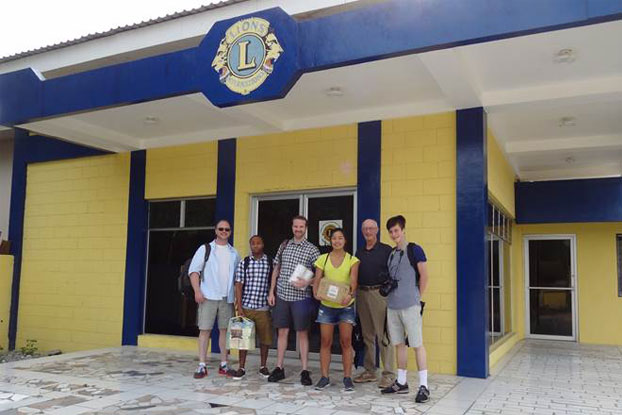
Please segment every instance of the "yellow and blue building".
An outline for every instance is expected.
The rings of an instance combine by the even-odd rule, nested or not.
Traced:
[[[176,289],[178,267],[212,231],[214,218],[225,218],[233,224],[233,245],[245,255],[249,235],[260,231],[270,241],[280,241],[293,213],[310,217],[309,238],[318,244],[323,223],[338,219],[350,234],[350,249],[361,243],[360,223],[368,217],[380,222],[382,240],[389,242],[382,225],[390,215],[403,214],[407,219],[407,235],[426,249],[431,278],[425,301],[424,337],[432,372],[482,377],[518,342],[527,337],[622,346],[622,164],[622,56],[622,48],[605,49],[622,35],[622,3],[604,0],[509,0],[496,4],[484,0],[460,1],[389,0],[376,2],[327,2],[315,9],[301,1],[254,10],[258,3],[232,1],[99,37],[89,37],[56,49],[0,59],[0,133],[10,144],[10,186],[1,187],[8,208],[9,255],[0,255],[0,345],[14,349],[35,338],[41,349],[81,350],[123,345],[193,349],[192,307]],[[104,52],[115,37],[128,43],[129,51]],[[59,58],[57,67],[45,60]]]

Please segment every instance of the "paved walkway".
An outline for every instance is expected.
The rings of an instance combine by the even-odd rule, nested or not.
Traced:
[[[296,361],[286,363],[286,373],[291,377],[278,384],[268,383],[253,371],[257,363],[249,358],[247,379],[236,381],[216,375],[216,359],[209,362],[210,375],[201,381],[190,377],[195,367],[195,358],[190,354],[127,347],[77,353],[0,365],[0,415],[17,414],[125,414],[193,415],[198,414],[309,414],[313,415],[382,414],[509,414],[520,413],[557,414],[622,413],[622,348],[612,347],[580,346],[568,343],[530,342],[519,345],[500,367],[499,373],[486,380],[468,379],[453,376],[431,375],[429,380],[433,399],[427,404],[415,404],[413,390],[410,395],[382,396],[373,384],[358,385],[354,393],[342,393],[340,383],[342,375],[337,371],[330,376],[336,384],[321,392],[299,385]],[[314,382],[319,378],[317,367],[312,369]],[[416,385],[414,377],[410,385]]]

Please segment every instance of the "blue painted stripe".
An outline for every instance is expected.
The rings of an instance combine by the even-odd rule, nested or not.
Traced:
[[[565,223],[588,222],[622,222],[622,178],[604,178],[602,179],[592,179],[536,182],[519,182],[515,184],[516,214],[516,220],[518,224],[539,223]]]
[[[357,226],[354,231],[357,236],[357,247],[364,248],[366,243],[361,231],[363,221],[367,219],[373,219],[380,225],[381,205],[381,121],[372,121],[358,124],[358,144],[357,167]],[[355,356],[355,366],[364,366],[364,351],[361,353],[357,352]],[[379,361],[379,348],[376,344],[376,364],[378,367]]]
[[[457,274],[457,375],[464,376],[486,378],[488,374],[488,322],[489,312],[486,291],[487,259],[486,242],[487,192],[486,115],[482,107],[457,111]]]
[[[107,154],[107,152],[77,145],[47,137],[37,136],[29,136],[29,132],[21,129],[15,129],[12,179],[9,226],[9,240],[11,240],[11,253],[14,257],[14,263],[9,323],[9,349],[13,350],[15,346],[17,331],[23,243],[25,204],[27,177],[27,167],[29,163],[50,161]]]
[[[237,140],[233,138],[218,141],[218,156],[217,179],[217,192],[215,212],[217,220],[228,220],[233,230],[234,225],[235,203],[236,156],[236,146]],[[219,335],[218,326],[216,321],[211,334],[212,353],[220,353],[220,348],[218,343]],[[233,231],[230,237],[230,243],[233,244]]]
[[[495,2],[488,0],[451,0],[435,1],[413,0],[389,1],[300,22],[301,69],[306,72],[388,58],[397,56],[496,40],[613,20],[622,19],[622,2],[602,0],[507,0]]]
[[[129,184],[128,221],[126,259],[122,344],[127,345],[136,345],[138,336],[143,330],[144,299],[145,291],[148,216],[148,203],[145,199],[145,184],[146,150],[131,152],[131,159]]]
[[[0,106],[0,125],[11,125],[62,114],[141,102],[200,91],[215,105],[223,107],[284,97],[302,73],[416,53],[622,19],[622,1],[602,0],[507,0],[495,2],[488,0],[453,0],[435,1],[413,0],[389,0],[322,17],[297,22],[279,9],[271,9],[251,14],[268,18],[284,48],[284,52],[275,64],[275,70],[260,88],[246,95],[233,93],[220,83],[218,75],[210,66],[227,27],[243,16],[216,23],[198,47],[43,81],[30,69],[0,75],[0,101],[7,105]]]
[[[374,219],[380,226],[381,203],[381,121],[358,123],[357,189],[357,227],[355,230],[358,238],[357,247],[365,247],[365,239],[360,231],[363,221],[367,219]]]

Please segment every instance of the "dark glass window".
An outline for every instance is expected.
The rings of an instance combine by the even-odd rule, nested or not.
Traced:
[[[489,259],[488,266],[488,288],[487,293],[490,310],[490,317],[488,321],[488,325],[492,341],[504,334],[501,325],[501,312],[502,314],[501,302],[502,288],[500,284],[500,256],[499,247],[503,242],[497,239],[487,242],[488,258]]]
[[[215,211],[216,199],[196,199],[194,200],[185,200],[185,220],[184,227],[208,227],[214,225],[215,217]]]
[[[622,234],[618,234],[616,237],[617,264],[618,287],[618,296],[622,298]]]
[[[215,199],[200,199],[150,202],[149,245],[147,269],[147,283],[145,305],[145,333],[193,336],[197,336],[196,317],[197,307],[193,298],[186,298],[178,289],[178,279],[181,268],[185,261],[192,257],[200,245],[211,241],[214,237],[213,222],[214,224]]]
[[[511,312],[511,283],[510,252],[512,219],[492,201],[489,201],[487,209],[487,229],[488,233],[487,248],[487,256],[488,260],[487,271],[488,326],[490,343],[494,343],[512,330]]]
[[[572,307],[572,295],[571,291],[565,290],[553,290],[538,289],[534,290],[530,290],[530,328],[531,334],[565,336],[572,336],[573,332]]]
[[[180,227],[181,201],[160,201],[156,202],[151,202],[149,206],[149,228],[178,228]]]
[[[196,318],[197,307],[193,298],[186,298],[178,289],[178,278],[181,266],[187,259],[192,257],[197,248],[213,237],[213,229],[199,230],[151,231],[149,239],[148,277],[146,299],[145,333],[179,335],[193,336],[197,335]]]
[[[533,240],[529,241],[529,282],[530,287],[562,287],[567,288],[571,286],[571,259],[570,240],[565,239],[559,240]]]
[[[344,249],[353,255],[353,245],[354,235],[353,226],[354,204],[354,197],[349,194],[344,196],[310,197],[308,201],[308,240],[319,247],[321,254],[330,252],[331,246],[320,244],[319,227],[321,221],[332,220],[338,219],[342,221],[342,225],[347,241]]]

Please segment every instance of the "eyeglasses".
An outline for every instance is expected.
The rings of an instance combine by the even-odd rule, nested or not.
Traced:
[[[230,232],[231,229],[229,228],[224,228],[221,227],[217,228],[219,232],[220,231]]]

